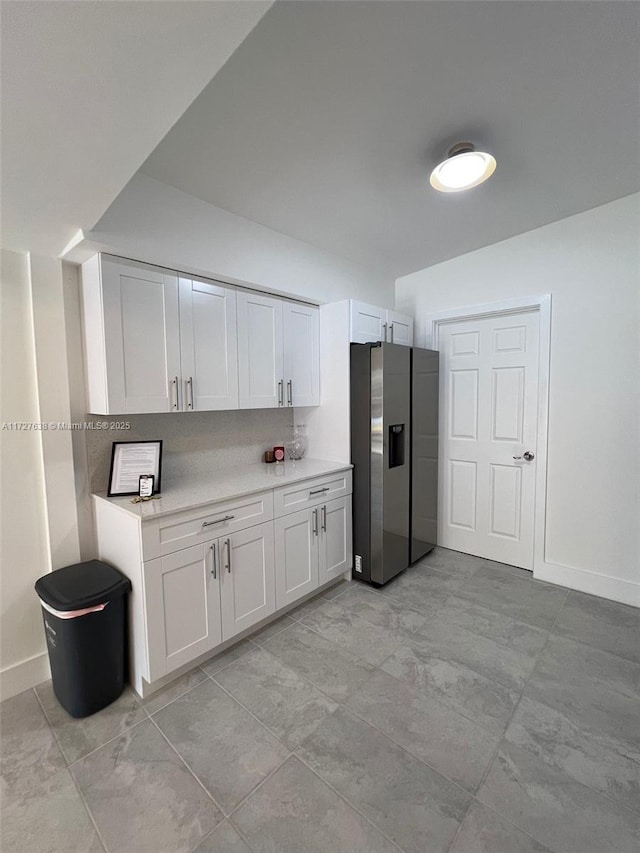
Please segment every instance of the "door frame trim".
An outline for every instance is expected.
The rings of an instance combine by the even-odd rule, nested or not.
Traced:
[[[539,332],[539,368],[538,383],[537,452],[538,464],[536,469],[534,505],[534,525],[533,570],[534,577],[542,570],[545,564],[546,531],[547,479],[549,388],[550,380],[551,315],[551,294],[524,297],[515,297],[495,302],[445,310],[426,315],[426,348],[439,350],[439,332],[440,326],[453,322],[519,313],[526,311],[538,311],[540,323]]]

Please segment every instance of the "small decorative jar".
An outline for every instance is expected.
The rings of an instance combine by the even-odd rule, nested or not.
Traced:
[[[290,460],[298,460],[302,459],[307,449],[307,441],[306,426],[303,424],[292,425],[290,432],[290,436],[286,444],[287,455]]]

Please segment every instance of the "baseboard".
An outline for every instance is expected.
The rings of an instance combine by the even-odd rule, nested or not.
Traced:
[[[534,568],[534,579],[540,580],[636,607],[640,607],[640,584],[584,570],[545,561]]]
[[[5,668],[0,671],[0,700],[8,699],[49,679],[50,675],[48,652],[44,652]]]

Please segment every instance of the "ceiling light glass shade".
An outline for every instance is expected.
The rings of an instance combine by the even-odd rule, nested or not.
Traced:
[[[441,192],[457,192],[477,186],[487,180],[494,173],[496,166],[496,160],[492,155],[485,152],[476,151],[471,143],[459,143],[450,150],[446,159],[433,170],[430,177],[430,183],[433,188]]]

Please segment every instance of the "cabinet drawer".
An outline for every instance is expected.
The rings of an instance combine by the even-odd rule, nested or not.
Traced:
[[[350,469],[337,473],[296,483],[278,488],[274,490],[274,512],[276,517],[280,517],[307,507],[317,506],[335,498],[344,496],[352,493],[352,473]]]
[[[199,508],[144,522],[142,535],[144,560],[164,555],[271,520],[273,516],[273,492],[267,492],[250,495],[230,501],[205,505]]]

